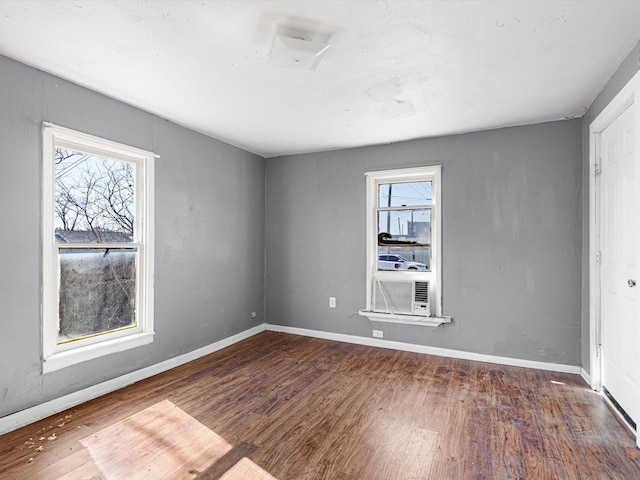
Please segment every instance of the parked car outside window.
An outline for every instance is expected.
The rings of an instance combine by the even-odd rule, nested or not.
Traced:
[[[378,270],[427,270],[427,266],[423,263],[418,262],[410,261],[400,255],[379,255],[378,266]]]

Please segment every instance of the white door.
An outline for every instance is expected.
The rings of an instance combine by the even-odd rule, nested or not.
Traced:
[[[638,226],[640,219],[636,179],[635,108],[634,103],[601,132],[600,149],[602,168],[599,180],[600,204],[600,240],[601,262],[600,278],[601,292],[601,311],[602,385],[614,400],[635,424],[640,422],[640,404],[639,391],[640,373],[638,369],[637,354],[638,347],[637,338],[640,321],[637,308],[640,286],[636,287],[637,274]]]

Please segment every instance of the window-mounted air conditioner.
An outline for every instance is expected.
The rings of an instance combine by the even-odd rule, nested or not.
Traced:
[[[429,281],[418,281],[402,279],[395,280],[383,279],[374,279],[373,296],[373,312],[422,316],[431,316],[431,311],[429,303]]]

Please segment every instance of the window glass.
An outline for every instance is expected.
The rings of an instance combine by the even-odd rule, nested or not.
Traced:
[[[393,208],[391,209],[379,209],[377,218],[378,266],[378,270],[431,270],[431,245],[432,241],[431,224],[432,208]],[[392,253],[398,255],[400,259],[384,258],[384,255]]]
[[[61,249],[59,257],[60,268],[59,321],[58,344],[119,329],[136,326],[135,306],[136,302],[136,267],[137,249],[83,248],[81,249]]]
[[[416,182],[386,183],[378,185],[378,207],[395,207],[432,205],[432,181],[420,181]]]
[[[431,209],[408,209],[404,210],[384,210],[378,212],[378,234],[387,233],[394,239],[399,240],[418,243],[425,245],[430,245],[431,241]]]
[[[134,237],[134,216],[135,168],[131,163],[102,157],[56,146],[55,151],[55,243],[115,243],[132,242]]]

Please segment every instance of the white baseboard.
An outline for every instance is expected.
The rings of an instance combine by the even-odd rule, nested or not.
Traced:
[[[577,366],[524,360],[413,344],[407,343],[306,329],[269,324],[262,324],[250,329],[201,348],[156,364],[35,406],[0,418],[0,435],[6,433],[93,399],[202,357],[243,340],[266,330],[293,334],[362,345],[469,360],[574,374],[580,374],[590,386],[590,378],[587,372]]]
[[[187,353],[141,369],[81,390],[0,418],[0,435],[37,421],[116,390],[197,359],[243,340],[266,330],[266,325],[262,324],[196,350]]]
[[[507,357],[496,356],[414,344],[342,334],[333,333],[271,324],[266,324],[266,330],[319,338],[355,344],[419,353],[498,364],[573,374],[581,374],[581,368],[577,366],[526,360]]]
[[[591,382],[591,378],[589,373],[583,368],[581,368],[580,373],[580,374],[583,379],[590,387],[592,386]]]

